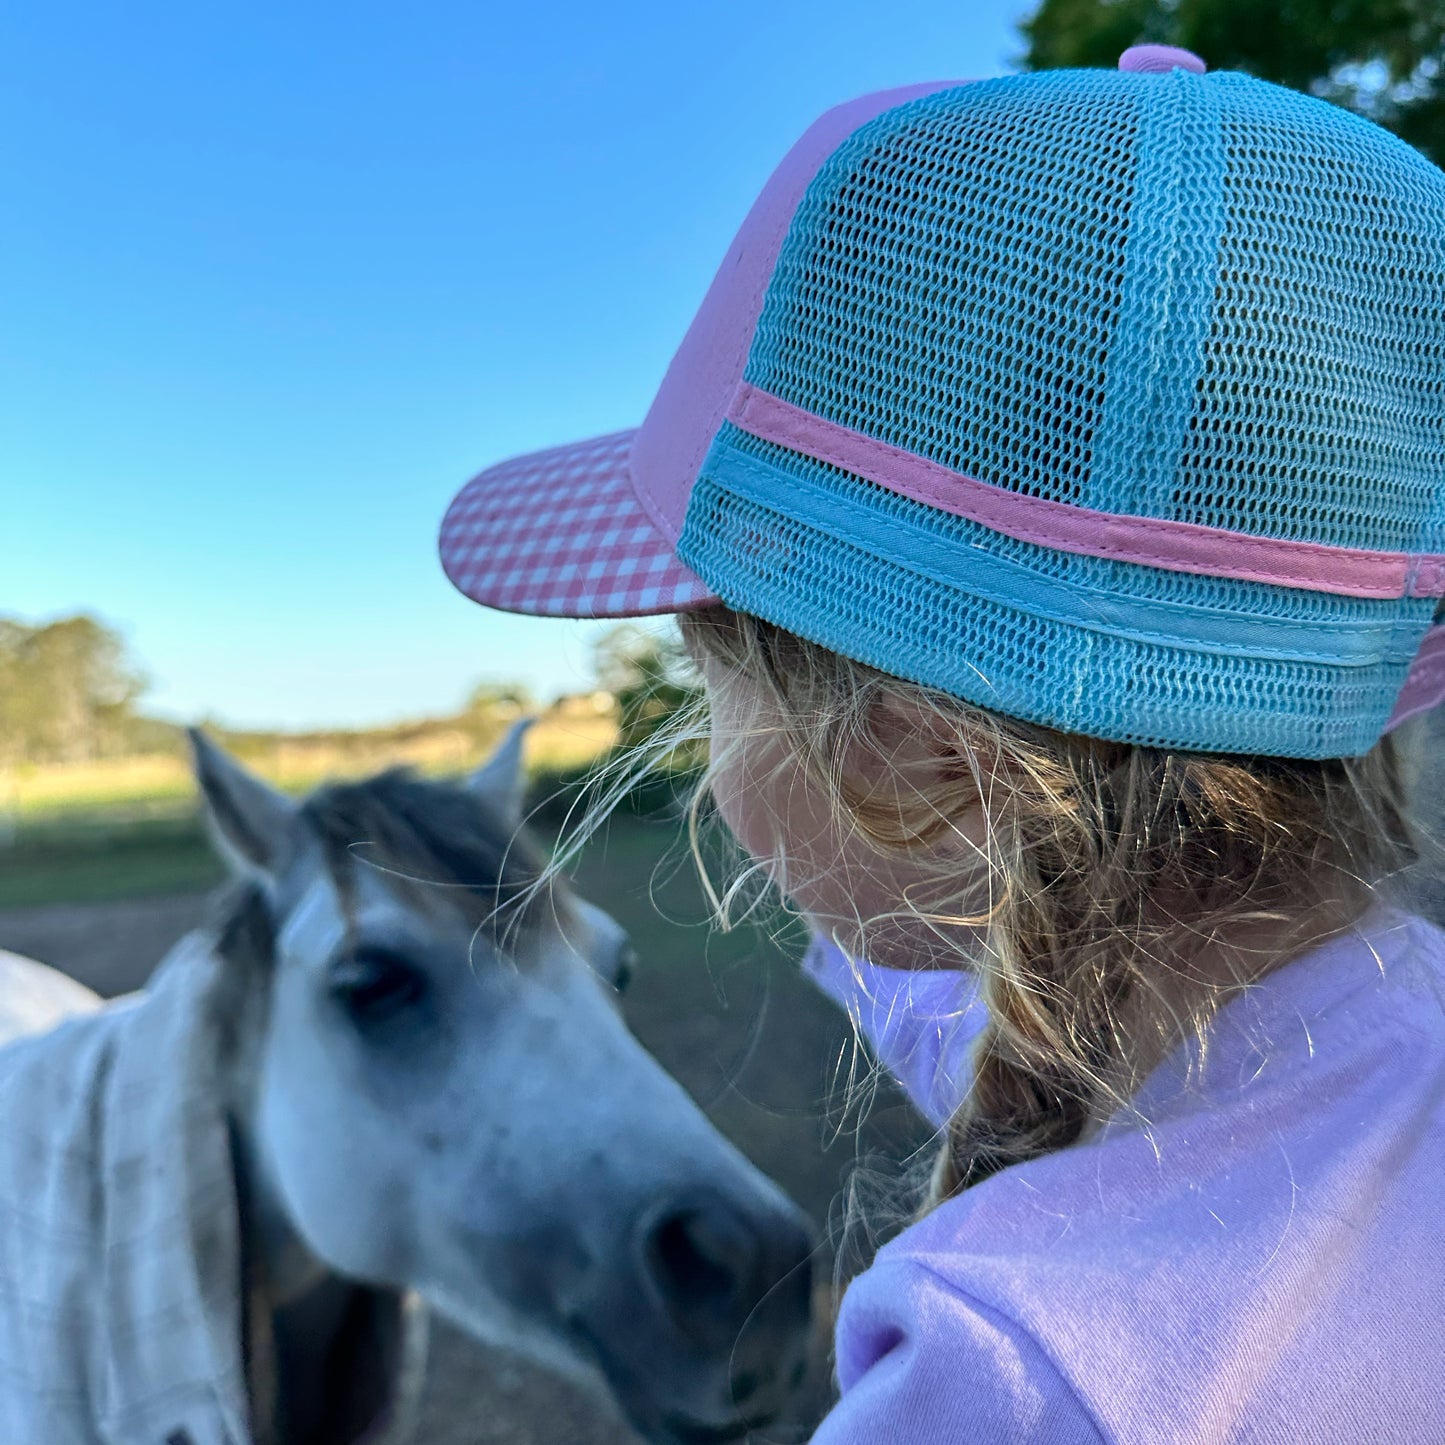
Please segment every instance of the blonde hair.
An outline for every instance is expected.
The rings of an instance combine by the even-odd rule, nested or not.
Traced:
[[[902,849],[927,873],[925,885],[898,903],[955,962],[975,973],[991,1019],[976,1045],[974,1086],[948,1127],[931,1190],[935,1203],[1014,1163],[1064,1148],[1127,1101],[1139,1077],[1124,1065],[1127,1055],[1158,1057],[1187,1036],[1202,1040],[1207,1022],[1227,996],[1268,966],[1236,953],[1231,978],[1190,970],[1193,957],[1251,924],[1289,925],[1315,906],[1343,927],[1383,891],[1396,901],[1434,860],[1429,836],[1408,808],[1418,757],[1391,734],[1363,757],[1320,761],[1196,754],[1090,739],[1011,719],[857,663],[759,619],[718,605],[681,615],[688,650],[748,679],[790,759],[828,798],[837,823],[883,857]],[[856,783],[860,755],[886,769],[891,745],[877,726],[884,703],[911,709],[965,766],[914,792],[879,794]],[[988,819],[983,851],[990,896],[981,911],[964,883],[957,850],[947,845],[959,818],[982,800]],[[1312,941],[1303,923],[1296,948]]]

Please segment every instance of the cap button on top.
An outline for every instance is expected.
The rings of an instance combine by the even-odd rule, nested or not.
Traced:
[[[1207,67],[1205,62],[1190,51],[1181,48],[1157,44],[1144,44],[1131,47],[1123,52],[1118,63],[1118,70],[1126,72],[1149,74],[1166,74],[1176,68],[1198,75],[1206,74]]]

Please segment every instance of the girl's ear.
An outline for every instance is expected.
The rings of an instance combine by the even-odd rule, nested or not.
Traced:
[[[535,719],[524,718],[513,724],[489,759],[468,777],[465,786],[476,796],[484,800],[506,824],[514,828],[521,826],[527,779],[523,767],[523,742]]]
[[[195,775],[201,790],[208,831],[229,871],[237,877],[252,877],[266,883],[275,880],[298,812],[295,804],[246,769],[198,729],[188,729]]]

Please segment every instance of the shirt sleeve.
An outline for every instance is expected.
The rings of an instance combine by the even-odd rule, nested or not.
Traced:
[[[812,1438],[812,1445],[1030,1445],[1104,1445],[1105,1438],[1095,1420],[1033,1337],[1021,1326],[961,1293],[924,1266],[907,1259],[877,1262],[850,1286],[840,1313],[837,1336],[838,1374],[842,1397]]]
[[[947,1122],[965,1096],[972,1080],[970,1048],[988,1018],[972,977],[960,971],[889,969],[851,958],[830,940],[815,934],[803,962],[804,971],[847,1012],[885,1067],[896,1077],[920,1111],[937,1126]]]

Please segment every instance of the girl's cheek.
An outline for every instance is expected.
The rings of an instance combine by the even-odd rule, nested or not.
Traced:
[[[736,839],[745,847],[749,846],[745,838],[747,815],[740,789],[739,772],[735,759],[720,763],[714,762],[709,778],[709,786],[713,801],[720,815]],[[712,746],[715,759],[719,755],[720,743],[715,737]]]
[[[713,724],[711,790],[719,813],[741,846],[760,863],[784,866],[776,881],[788,880],[788,891],[801,906],[800,892],[811,891],[821,876],[835,871],[838,861],[838,828],[830,800],[821,795],[787,745],[776,722],[768,716],[746,679],[706,661],[703,670]]]
[[[777,820],[771,816],[763,789],[759,787],[754,769],[749,765],[747,740],[729,743],[715,737],[713,745],[718,762],[711,775],[711,792],[720,815],[740,845],[756,859],[763,860],[772,857],[778,848]]]
[[[709,657],[702,665],[712,724],[711,749],[712,764],[710,781],[712,795],[720,815],[742,847],[759,860],[772,856],[776,847],[776,825],[767,813],[763,789],[759,787],[759,752],[766,742],[759,730],[756,701],[740,678]]]

